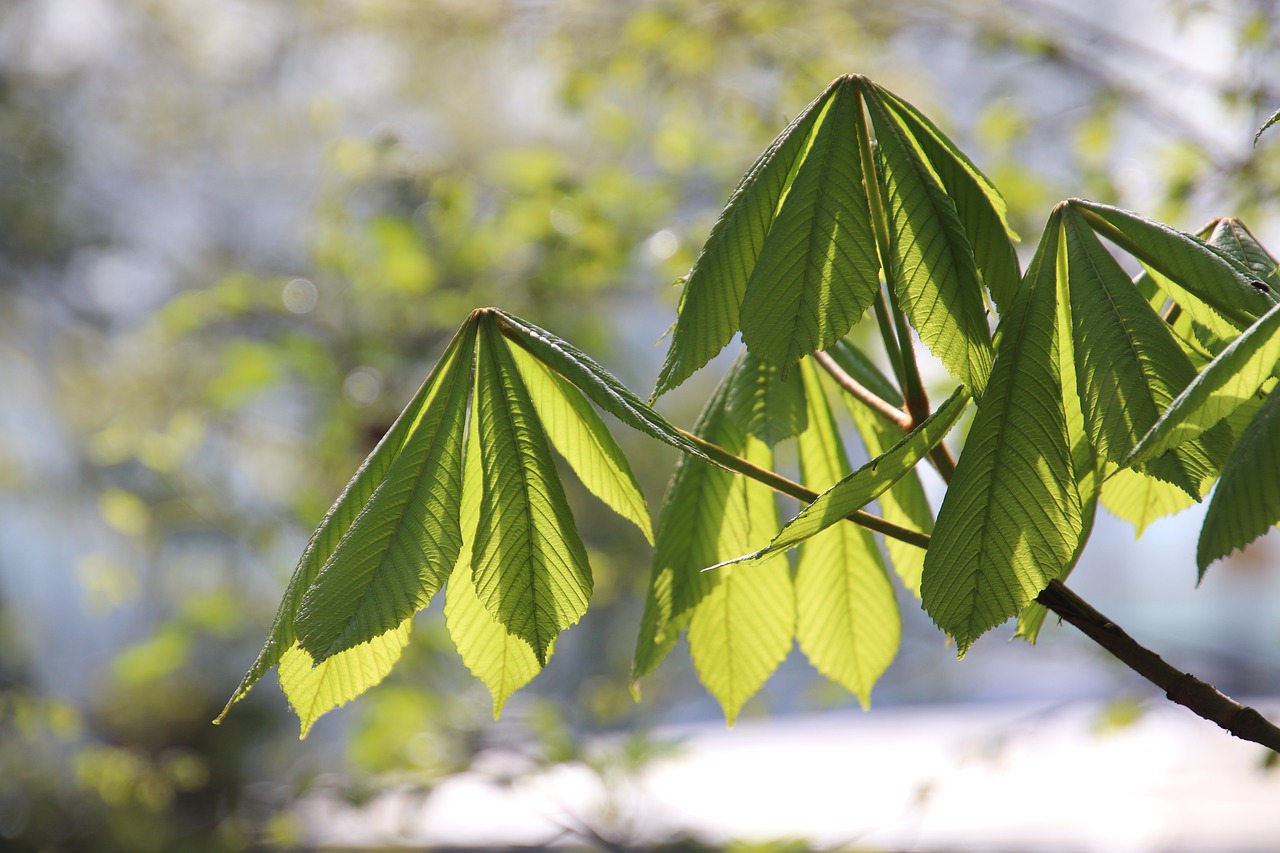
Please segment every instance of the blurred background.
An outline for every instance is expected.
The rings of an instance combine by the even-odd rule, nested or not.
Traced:
[[[862,72],[916,104],[946,129],[1004,191],[1027,249],[1053,203],[1070,195],[1121,205],[1192,231],[1214,216],[1239,215],[1275,254],[1280,245],[1280,132],[1251,147],[1255,129],[1280,106],[1280,11],[1264,0],[962,2],[465,0],[6,0],[0,7],[0,847],[6,850],[211,851],[395,843],[397,828],[384,814],[333,825],[333,809],[385,802],[386,791],[425,810],[451,780],[481,775],[506,785],[522,775],[570,767],[615,794],[720,715],[678,652],[632,701],[627,677],[650,555],[642,537],[578,492],[570,495],[597,574],[591,612],[562,640],[548,669],[493,722],[487,695],[453,653],[436,603],[418,619],[412,646],[388,682],[320,722],[306,742],[270,677],[217,728],[209,725],[254,657],[308,534],[472,308],[494,303],[575,341],[643,395],[651,390],[678,295],[676,289],[738,177],[785,124],[837,74]],[[1050,626],[1034,650],[995,630],[959,664],[915,601],[905,598],[905,643],[866,716],[794,654],[723,743],[727,750],[788,721],[819,719],[878,744],[917,743],[895,759],[930,774],[929,750],[909,733],[966,720],[985,707],[996,730],[1075,700],[1093,700],[1082,736],[1136,723],[1163,700],[1068,628]],[[1132,525],[1103,517],[1072,585],[1141,640],[1232,695],[1280,695],[1280,546],[1273,536],[1220,565],[1195,589],[1196,510],[1153,524],[1137,544]],[[675,457],[654,441],[617,431],[655,509]],[[594,811],[557,835],[496,836],[502,843],[626,845]],[[674,422],[690,424],[717,372],[709,368],[661,403]],[[696,830],[676,826],[644,843],[696,843]],[[723,826],[716,845],[764,831]],[[1208,727],[1210,753],[1227,735]]]

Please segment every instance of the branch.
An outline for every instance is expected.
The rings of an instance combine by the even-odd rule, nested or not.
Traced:
[[[841,388],[879,415],[893,423],[905,432],[910,432],[914,427],[913,419],[906,411],[894,406],[860,383],[850,375],[829,355],[823,351],[813,352],[813,357],[817,364],[825,370]]]
[[[754,479],[775,490],[807,504],[817,499],[819,494],[794,481],[739,457],[720,446],[685,430],[679,430],[688,440],[694,443],[711,459],[721,466]],[[930,537],[925,533],[900,526],[879,517],[857,509],[844,518],[863,527],[921,548],[927,548]]]
[[[1138,643],[1118,626],[1056,579],[1037,597],[1037,601],[1077,628],[1140,675],[1163,690],[1168,699],[1187,708],[1199,716],[1216,724],[1234,736],[1280,752],[1280,730],[1253,708],[1240,704],[1208,684],[1168,664],[1158,655]]]

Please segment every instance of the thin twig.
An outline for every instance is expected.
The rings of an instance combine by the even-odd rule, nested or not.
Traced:
[[[841,388],[879,415],[888,420],[905,432],[910,432],[915,425],[909,413],[891,404],[860,383],[850,375],[825,351],[818,351],[813,354],[814,361],[826,371]]]
[[[1259,744],[1280,753],[1280,730],[1257,711],[1226,696],[1212,686],[1168,664],[1158,655],[1141,645],[1118,626],[1056,579],[1037,597],[1037,601],[1077,628],[1140,675],[1163,690],[1169,700],[1216,724],[1236,737]]]
[[[807,504],[817,499],[819,494],[783,476],[741,458],[716,444],[684,430],[678,430],[682,435],[695,444],[713,461],[725,468],[752,478],[775,490]],[[857,509],[844,518],[863,527],[921,548],[927,548],[930,536],[925,533],[900,526],[879,517]]]

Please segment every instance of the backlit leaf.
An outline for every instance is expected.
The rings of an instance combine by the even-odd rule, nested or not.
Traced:
[[[1196,377],[1168,407],[1158,422],[1154,424],[1125,461],[1127,465],[1142,464],[1171,448],[1182,447],[1229,416],[1237,408],[1249,401],[1270,376],[1280,358],[1280,304],[1256,322],[1225,349]]]
[[[914,468],[877,497],[884,520],[906,528],[932,533],[934,516],[917,472]],[[850,395],[841,394],[871,460],[881,456],[902,438],[902,431]],[[843,340],[827,351],[844,370],[891,405],[902,406],[902,399],[896,390],[864,355]],[[905,587],[918,597],[925,553],[923,548],[886,536],[883,541],[894,570]]]
[[[540,663],[545,664],[550,645],[560,631],[575,623],[586,609],[593,584],[586,554],[572,517],[541,424],[514,361],[495,324],[480,325],[474,426],[479,429],[484,486],[473,554],[473,577],[477,594],[489,612],[512,633],[529,643]]]
[[[731,726],[745,702],[756,693],[790,651],[795,633],[794,593],[790,567],[784,556],[755,566],[735,567],[708,574],[714,582],[693,608],[688,629],[690,655],[702,683],[719,702]],[[755,547],[775,534],[779,525],[773,491],[759,482],[735,475],[730,482],[718,533],[717,550],[722,553]],[[773,455],[766,444],[747,434],[741,455],[755,464],[770,467]]]
[[[898,121],[921,155],[928,162],[954,204],[971,246],[979,275],[997,305],[1009,306],[1021,277],[1013,242],[1019,239],[1008,223],[1006,202],[992,183],[942,131],[912,105],[875,85],[873,90]]]
[[[1178,393],[1196,377],[1196,371],[1166,325],[1151,308],[1113,257],[1106,251],[1077,211],[1065,205],[1062,212],[1072,333],[1078,389],[1090,438],[1102,456],[1120,464]],[[1149,473],[1177,485],[1198,500],[1202,484],[1224,461],[1226,448],[1192,443],[1163,458],[1150,457]]]
[[[446,584],[445,620],[451,637],[467,668],[489,688],[493,701],[493,715],[497,719],[507,698],[537,675],[542,668],[529,643],[511,633],[487,610],[477,595],[472,577],[472,550],[483,488],[483,471],[477,431],[472,430],[466,453],[462,508],[464,543],[457,563]]]
[[[300,718],[300,738],[305,738],[315,721],[326,712],[347,703],[383,680],[399,659],[409,639],[413,619],[410,615],[397,627],[361,644],[338,653],[315,665],[310,655],[298,644],[282,655],[278,668],[280,684],[291,706]]]
[[[784,375],[780,368],[763,360],[748,352],[734,373],[734,382],[729,392],[728,407],[730,414],[753,435],[771,446],[782,440],[798,434],[807,428],[807,417],[804,383],[794,371]]]
[[[857,88],[848,80],[838,83],[815,123],[807,149],[801,155],[751,274],[742,300],[740,324],[744,343],[756,357],[785,369],[808,353],[828,347],[848,331],[879,293],[879,263],[870,217],[857,138],[860,105]]]
[[[970,398],[967,389],[961,385],[931,416],[886,452],[844,478],[821,495],[797,514],[767,546],[753,553],[737,557],[722,564],[762,560],[793,547],[843,519],[874,500],[909,471],[943,439],[964,411]]]
[[[986,310],[972,249],[955,206],[897,120],[875,96],[868,96],[867,105],[875,125],[882,166],[882,191],[890,238],[888,268],[900,303],[920,337],[946,368],[980,398],[991,368],[991,342]]]
[[[1194,504],[1192,498],[1179,488],[1132,469],[1119,469],[1109,476],[1103,484],[1101,498],[1104,507],[1114,515],[1132,524],[1135,530],[1135,537],[1140,537],[1146,528],[1154,521],[1181,511]]]
[[[988,389],[983,398],[941,508],[926,557],[921,590],[924,607],[936,623],[955,639],[961,656],[979,635],[1016,614],[1071,563],[1085,529],[1071,452],[1059,366],[1058,320],[1056,264],[1060,234],[1060,214],[1055,210],[1010,311],[1002,321],[1003,328]]]
[[[635,524],[652,545],[653,537],[648,510],[633,472],[623,453],[591,405],[577,388],[521,348],[515,347],[511,352],[550,441],[570,465],[586,488],[620,515]]]
[[[1125,210],[1072,198],[1069,204],[1080,211],[1092,227],[1108,239],[1177,285],[1182,291],[1207,305],[1237,328],[1243,329],[1268,310],[1280,297],[1262,293],[1251,285],[1254,276],[1247,266],[1220,250],[1193,236]],[[1187,308],[1190,300],[1173,297]]]
[[[858,696],[864,708],[869,704],[872,687],[894,658],[900,642],[901,626],[895,594],[873,533],[853,524],[838,524],[808,539],[800,548],[795,577],[796,615],[796,637],[803,652],[817,670]],[[798,437],[801,480],[811,488],[829,487],[851,471],[838,431],[813,362],[807,359],[800,364],[808,407],[808,429]]]
[[[1224,468],[1206,514],[1197,549],[1197,562],[1201,578],[1211,563],[1250,543],[1280,522],[1280,420],[1280,394],[1273,391],[1241,435]]]
[[[797,116],[750,168],[722,211],[686,280],[669,351],[657,381],[654,398],[678,386],[725,347],[739,328],[740,310],[748,282],[778,211],[779,203],[794,176],[794,166],[807,150],[813,125],[843,81],[837,80]]]
[[[459,514],[465,419],[472,380],[471,344],[474,340],[474,324],[469,320],[463,334],[463,345],[441,373],[439,383],[425,401],[403,446],[385,475],[335,547],[298,604],[296,625],[299,643],[318,662],[388,631],[425,605],[443,583],[456,559],[461,543]]]

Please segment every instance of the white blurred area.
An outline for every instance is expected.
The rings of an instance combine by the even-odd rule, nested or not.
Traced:
[[[680,727],[656,734],[675,743],[674,754],[619,782],[581,765],[561,765],[548,772],[530,774],[517,755],[493,753],[477,772],[452,777],[424,801],[416,795],[385,794],[359,809],[316,798],[299,806],[314,844],[347,847],[405,845],[417,847],[640,846],[684,839],[712,844],[801,840],[818,849],[1040,851],[1092,851],[1098,853],[1175,853],[1197,851],[1275,851],[1280,837],[1280,768],[1264,768],[1265,749],[1237,740],[1179,707],[1154,699],[1140,707],[1095,704],[943,706],[823,714],[740,724],[731,731],[717,725]],[[1280,711],[1280,698],[1254,703],[1273,716]],[[619,747],[602,741],[602,751]]]

